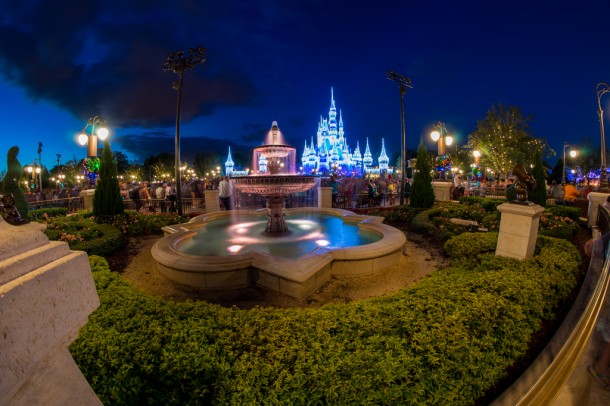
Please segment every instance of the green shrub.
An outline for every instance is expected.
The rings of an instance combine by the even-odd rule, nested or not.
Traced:
[[[98,224],[90,219],[80,219],[72,216],[49,219],[45,233],[51,240],[66,241],[69,245],[70,249],[84,251],[91,255],[109,256],[121,248],[123,241],[122,235],[119,229],[112,225],[106,224]]]
[[[118,181],[116,163],[112,154],[108,140],[105,139],[100,168],[100,172],[93,198],[93,214],[102,222],[108,222],[112,216],[124,213],[124,203],[120,193],[120,189]]]
[[[546,208],[546,212],[548,212],[556,216],[561,217],[566,217],[571,219],[576,222],[580,220],[579,219],[581,214],[581,209],[577,207],[566,206],[560,205],[552,205]]]
[[[34,221],[38,221],[45,220],[49,218],[64,216],[68,215],[68,209],[64,207],[55,207],[51,208],[45,208],[30,210],[28,219]]]
[[[448,256],[453,258],[464,257],[470,259],[482,253],[494,253],[496,249],[498,234],[490,232],[488,233],[472,233],[464,234],[450,238],[444,245],[444,248]]]
[[[497,206],[504,203],[508,203],[506,199],[491,198],[487,198],[472,196],[463,196],[459,198],[459,203],[471,206],[478,206],[488,212],[492,212],[497,211]]]
[[[477,257],[451,257],[458,264],[432,274],[412,287],[381,298],[313,309],[289,309],[257,308],[250,310],[228,309],[202,302],[176,303],[145,295],[109,269],[102,258],[90,257],[91,265],[101,304],[69,349],[80,369],[104,404],[469,404],[473,404],[505,375],[505,371],[525,354],[529,342],[545,317],[549,317],[575,286],[579,255],[575,247],[564,241],[542,237],[538,239],[536,257],[522,261],[494,256],[474,248],[469,251],[462,235],[453,241],[453,256],[460,252]],[[472,234],[472,246],[489,244],[484,234]]]
[[[416,168],[409,198],[409,205],[414,208],[430,208],[434,205],[435,199],[434,191],[432,187],[432,182],[430,158],[422,142],[420,144],[417,157]]]
[[[174,224],[184,223],[188,221],[187,216],[180,216],[174,213],[138,213],[132,210],[127,210],[121,215],[113,216],[112,224],[119,229],[120,229],[123,234],[130,236],[156,234],[162,233],[162,227]]]
[[[28,219],[28,213],[29,205],[26,199],[23,191],[19,185],[19,182],[23,174],[23,168],[17,158],[20,149],[16,146],[12,146],[7,153],[7,171],[0,185],[0,194],[13,194],[15,201],[15,206],[22,220]]]

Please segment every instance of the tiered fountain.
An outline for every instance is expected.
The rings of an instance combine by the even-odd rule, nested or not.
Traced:
[[[315,179],[310,176],[295,175],[296,149],[283,143],[283,138],[276,121],[273,121],[272,126],[266,137],[265,144],[254,149],[253,153],[254,175],[233,178],[235,187],[245,193],[258,194],[265,198],[268,212],[265,233],[273,235],[280,235],[289,231],[286,223],[284,210],[286,197],[291,194],[308,190],[315,185]]]
[[[263,231],[264,217],[259,210],[238,210],[214,212],[195,217],[188,223],[164,227],[165,237],[159,240],[151,250],[160,273],[175,283],[203,289],[226,289],[243,287],[254,284],[303,300],[313,293],[334,274],[369,274],[397,263],[402,257],[406,238],[401,231],[383,224],[383,217],[357,215],[350,211],[328,208],[311,208],[285,209],[285,199],[292,193],[306,191],[315,185],[315,178],[295,174],[296,150],[287,144],[274,121],[264,143],[253,151],[254,175],[233,178],[234,186],[243,192],[261,195],[266,199],[266,224]]]

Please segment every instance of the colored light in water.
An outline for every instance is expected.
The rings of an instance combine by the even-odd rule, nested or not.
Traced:
[[[315,241],[318,246],[324,247],[329,245],[330,244],[328,240],[317,240]]]
[[[232,254],[239,252],[243,247],[243,245],[232,245],[226,248],[229,253],[234,253]]]

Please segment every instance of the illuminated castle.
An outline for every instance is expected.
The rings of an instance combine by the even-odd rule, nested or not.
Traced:
[[[359,176],[365,174],[377,174],[384,173],[389,174],[393,173],[393,168],[389,166],[389,159],[385,149],[385,143],[383,138],[381,152],[377,160],[378,165],[374,167],[374,160],[370,150],[368,138],[367,137],[364,155],[360,152],[359,142],[357,141],[355,150],[351,151],[346,139],[341,111],[337,120],[337,111],[333,91],[331,87],[331,103],[328,118],[320,117],[315,143],[312,136],[309,144],[305,141],[304,149],[301,158],[301,167],[299,172],[306,174],[317,174],[324,175],[330,173],[339,173],[349,176]],[[234,176],[247,175],[249,171],[235,170],[229,147],[229,154],[225,166],[227,175]]]
[[[328,118],[320,117],[315,144],[312,136],[309,145],[306,140],[301,158],[302,166],[302,173],[324,174],[330,172],[339,172],[346,175],[378,174],[381,172],[392,173],[392,168],[388,167],[389,159],[385,150],[384,140],[382,138],[382,149],[378,161],[378,167],[373,167],[373,160],[367,137],[364,157],[360,151],[359,141],[352,153],[345,136],[344,127],[341,110],[337,122],[337,111],[333,91],[331,87],[331,103]]]

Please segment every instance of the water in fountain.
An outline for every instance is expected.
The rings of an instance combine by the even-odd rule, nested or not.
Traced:
[[[265,143],[253,150],[253,159],[254,175],[233,178],[235,187],[243,192],[261,195],[265,198],[268,211],[265,233],[272,235],[281,235],[289,232],[284,213],[285,203],[287,196],[294,193],[306,191],[315,185],[315,179],[310,176],[295,175],[296,157],[296,149],[286,144],[275,120],[265,138]]]

